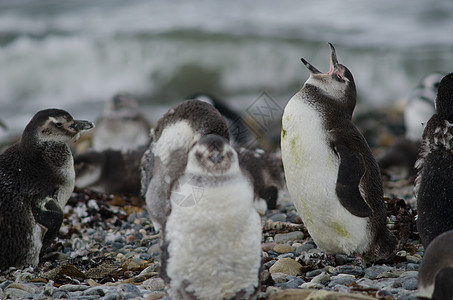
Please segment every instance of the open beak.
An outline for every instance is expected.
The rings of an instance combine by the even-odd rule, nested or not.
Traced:
[[[330,68],[328,73],[326,74],[331,74],[337,65],[338,63],[334,46],[330,43],[328,43],[328,44],[330,48]],[[308,62],[303,58],[300,59],[310,72],[312,74],[322,74],[322,72],[320,71]]]
[[[337,66],[338,62],[335,49],[333,45],[330,43],[328,43],[328,44],[330,48],[330,68],[328,74],[332,73],[336,66]]]

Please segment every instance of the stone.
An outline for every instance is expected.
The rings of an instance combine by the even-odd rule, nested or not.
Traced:
[[[288,276],[287,279],[288,280],[287,282],[275,284],[274,286],[283,289],[292,289],[297,288],[302,284],[304,283],[304,280],[298,277],[292,276]]]
[[[90,286],[84,285],[64,284],[66,285],[60,285],[59,290],[61,290],[71,292],[79,291],[83,291],[89,288],[90,288]]]
[[[387,271],[388,269],[388,267],[380,265],[375,265],[365,269],[364,274],[365,278],[374,279],[375,279],[381,274]]]
[[[146,289],[149,290],[153,291],[164,290],[165,286],[165,283],[162,278],[152,278],[143,282],[142,286]]]
[[[413,255],[415,256],[409,255],[407,257],[406,255],[406,260],[411,263],[419,263],[421,259],[420,257]]]
[[[286,222],[287,219],[287,215],[283,213],[277,213],[272,215],[267,219],[269,219],[275,222]]]
[[[316,270],[308,271],[305,276],[308,280],[309,279],[313,278],[322,273],[322,270],[320,269],[314,269]]]
[[[358,276],[363,276],[364,274],[363,268],[358,266],[346,265],[342,265],[335,268],[333,275],[342,274],[346,274]]]
[[[407,290],[416,290],[417,288],[417,282],[418,284],[417,278],[411,277],[410,277],[405,280],[404,280],[402,284],[402,288],[406,289]]]
[[[323,285],[330,281],[330,277],[326,272],[322,272],[313,278],[310,282],[314,284],[323,284]]]
[[[296,247],[295,251],[299,254],[303,252],[308,252],[310,250],[315,248],[315,245],[314,245],[310,243],[305,243],[300,246]]]
[[[273,248],[272,250],[277,253],[281,254],[293,251],[295,250],[295,248],[289,245],[285,244],[276,244]]]
[[[283,258],[279,260],[269,269],[269,270],[271,274],[276,273],[285,273],[285,274],[294,276],[300,274],[302,269],[302,265],[294,260],[289,258]]]
[[[7,298],[15,299],[28,298],[29,295],[31,295],[30,293],[24,290],[16,288],[7,288],[4,292]]]
[[[328,287],[332,288],[336,286],[337,285],[347,285],[352,284],[355,280],[355,276],[346,274],[338,274],[340,275],[333,276],[332,275],[331,280],[329,284],[328,283]]]
[[[276,272],[277,273],[272,273],[271,276],[272,280],[276,283],[283,283],[287,282],[287,279],[288,275],[284,273]]]
[[[274,236],[274,240],[277,244],[280,243],[286,243],[292,241],[298,240],[302,240],[304,239],[304,235],[302,232],[298,231],[294,231],[294,232],[285,233],[281,234],[277,234]]]
[[[343,293],[323,290],[305,289],[291,289],[281,290],[274,288],[268,288],[267,292],[268,300],[371,300],[376,298],[369,296],[357,293]]]

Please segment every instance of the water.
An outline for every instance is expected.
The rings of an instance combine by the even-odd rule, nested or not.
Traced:
[[[112,0],[1,0],[0,5],[0,120],[8,126],[8,130],[0,129],[0,139],[22,131],[26,123],[37,110],[52,107],[67,109],[74,117],[94,120],[108,99],[118,92],[128,92],[139,99],[150,119],[155,121],[168,107],[192,93],[203,91],[220,95],[238,109],[243,110],[265,91],[283,106],[302,85],[309,73],[299,61],[302,56],[325,72],[329,64],[328,40],[336,46],[339,61],[348,67],[354,75],[358,89],[360,101],[371,106],[380,106],[393,103],[407,96],[424,75],[434,71],[451,72],[453,64],[453,0],[371,1],[348,0],[342,1],[255,0],[233,1],[192,0],[188,1]]]

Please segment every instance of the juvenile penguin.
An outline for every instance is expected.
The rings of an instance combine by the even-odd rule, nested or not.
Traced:
[[[227,124],[218,111],[210,104],[197,100],[186,100],[172,108],[159,120],[152,132],[152,141],[142,160],[142,174],[143,178],[150,178],[150,181],[142,180],[142,192],[144,193],[149,213],[155,229],[159,230],[163,225],[168,207],[169,184],[183,172],[187,162],[187,154],[191,146],[203,136],[209,134],[215,133],[225,138],[229,139],[229,134]]]
[[[297,210],[315,243],[328,254],[361,254],[365,260],[372,261],[387,259],[392,255],[396,244],[396,237],[386,228],[386,210],[383,198],[383,189],[378,166],[365,139],[351,121],[356,102],[356,89],[352,73],[343,65],[338,63],[334,47],[330,44],[330,71],[324,75],[304,59],[302,61],[310,72],[310,76],[300,91],[292,97],[285,108],[282,120],[282,140],[281,145],[282,157],[288,190]]]
[[[151,127],[148,121],[142,113],[136,100],[128,96],[121,94],[115,95],[107,105],[99,119],[96,122],[96,127],[93,133],[92,142],[94,151],[100,151],[110,149],[123,151],[134,150],[138,147],[149,143],[149,132]]]
[[[443,78],[440,83],[436,100],[436,112],[429,120],[423,134],[423,139],[418,160],[415,167],[419,170],[416,178],[414,191],[416,196],[418,213],[417,226],[418,231],[423,244],[426,248],[433,239],[443,232],[453,229],[453,184],[451,181],[453,175],[453,76],[452,72]]]
[[[453,230],[441,234],[434,239],[426,249],[424,255],[418,274],[418,296],[435,300],[449,299],[453,299]]]
[[[94,126],[91,122],[79,120],[73,120],[72,116],[64,110],[54,109],[46,109],[36,113],[25,129],[19,142],[6,150],[0,156],[0,270],[13,266],[20,267],[30,265],[34,266],[38,264],[40,252],[48,246],[57,235],[63,219],[63,209],[73,190],[75,177],[73,163],[73,158],[68,144],[71,140],[76,139],[81,131],[90,129]]]
[[[188,162],[183,174],[172,183],[170,198],[171,209],[163,231],[162,256],[162,277],[166,282],[170,299],[253,299],[260,284],[259,278],[261,263],[261,220],[253,205],[253,187],[248,178],[240,169],[237,153],[227,140],[217,135],[208,135],[203,137],[193,146],[188,155]]]

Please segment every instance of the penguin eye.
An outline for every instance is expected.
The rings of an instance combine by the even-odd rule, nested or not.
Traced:
[[[60,122],[58,122],[54,124],[59,128],[60,128],[64,125]]]

